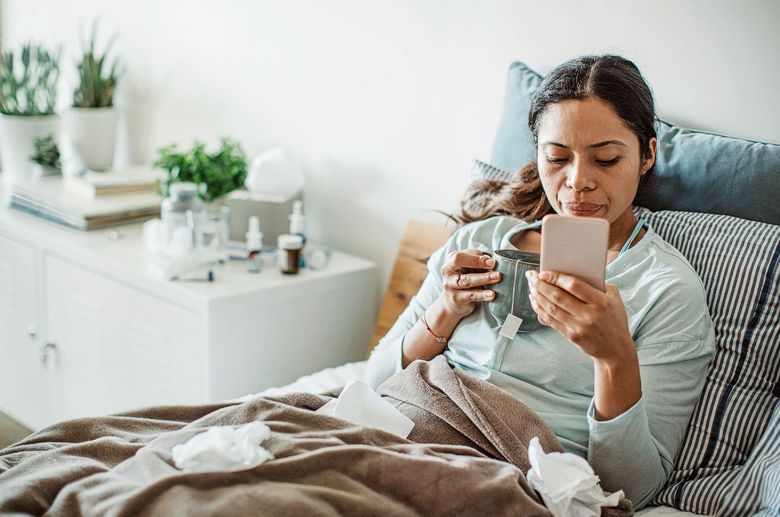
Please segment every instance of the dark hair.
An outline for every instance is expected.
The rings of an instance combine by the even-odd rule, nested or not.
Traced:
[[[617,114],[636,135],[639,139],[640,155],[643,162],[648,156],[650,139],[656,137],[655,124],[656,119],[652,92],[635,64],[629,60],[615,55],[581,56],[559,65],[544,78],[532,99],[528,117],[528,125],[536,145],[538,141],[538,126],[541,116],[549,105],[566,100],[597,97],[611,105]],[[508,182],[485,180],[473,183],[461,203],[461,209],[457,219],[463,223],[484,219],[496,215],[511,215],[528,220],[537,219],[553,211],[541,185],[536,162],[529,162],[516,172]],[[654,169],[653,165],[640,181],[640,189]]]

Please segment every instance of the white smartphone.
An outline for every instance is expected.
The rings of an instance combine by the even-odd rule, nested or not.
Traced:
[[[548,215],[543,218],[542,229],[540,271],[557,271],[577,276],[599,290],[604,291],[605,273],[609,228],[609,223],[604,219],[598,218]]]

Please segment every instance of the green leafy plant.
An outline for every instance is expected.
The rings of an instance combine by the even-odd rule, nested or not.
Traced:
[[[22,46],[18,56],[9,50],[0,55],[0,113],[11,115],[25,116],[48,115],[53,114],[56,101],[56,85],[59,78],[59,66],[60,48],[50,51],[41,45],[36,43],[28,42]]]
[[[96,108],[113,106],[113,98],[119,77],[118,60],[114,59],[110,64],[106,60],[111,47],[116,39],[116,34],[110,39],[102,54],[96,52],[96,40],[98,24],[97,20],[93,25],[91,37],[88,42],[83,42],[81,59],[76,64],[79,79],[79,83],[74,92],[73,99],[73,107],[82,108]]]
[[[49,134],[47,136],[36,138],[34,142],[34,152],[29,159],[42,166],[48,166],[56,168],[61,168],[60,157],[60,153],[53,135]]]
[[[167,171],[167,176],[160,186],[160,193],[167,198],[171,184],[178,182],[192,182],[198,184],[200,190],[199,195],[204,201],[209,202],[220,199],[236,189],[242,187],[247,175],[247,158],[239,143],[227,138],[222,138],[220,149],[214,153],[208,153],[203,143],[195,141],[192,150],[180,152],[175,144],[164,147],[159,150],[159,156],[153,165]]]

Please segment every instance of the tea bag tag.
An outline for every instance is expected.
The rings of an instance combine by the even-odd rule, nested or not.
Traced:
[[[514,339],[517,332],[523,321],[522,319],[510,313],[506,318],[499,332],[500,335],[509,339]]]

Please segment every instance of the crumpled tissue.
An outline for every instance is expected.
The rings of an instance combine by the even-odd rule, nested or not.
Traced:
[[[538,437],[534,436],[529,443],[529,460],[532,467],[527,474],[527,479],[531,487],[540,493],[546,506],[555,517],[596,517],[601,515],[601,506],[616,506],[623,495],[623,490],[610,494],[607,498],[598,484],[599,478],[585,459],[572,453],[545,453],[540,445]]]
[[[338,398],[330,401],[315,412],[333,416],[356,424],[379,429],[406,438],[414,426],[414,422],[404,415],[378,394],[367,384],[360,380],[350,380],[341,392]]]
[[[273,455],[268,450],[261,446],[262,442],[270,436],[271,431],[265,424],[255,421],[250,423],[237,426],[226,426],[210,427],[207,431],[196,435],[185,443],[174,446],[172,450],[172,454],[175,465],[182,470],[199,472],[212,471],[236,471],[250,469],[268,460],[273,459]]]

